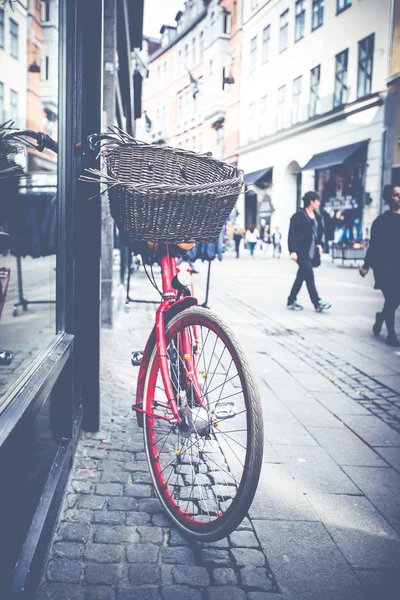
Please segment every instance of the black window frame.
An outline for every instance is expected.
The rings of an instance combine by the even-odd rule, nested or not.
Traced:
[[[264,64],[269,61],[270,31],[270,25],[267,25],[267,26],[263,28],[262,49],[262,64]]]
[[[311,27],[312,31],[314,31],[320,27],[324,25],[324,16],[325,0],[313,0],[312,4]]]
[[[319,114],[319,101],[320,103],[319,91],[321,76],[321,64],[317,65],[317,66],[310,70],[310,93],[309,114],[309,118],[313,118]]]
[[[0,10],[0,15],[1,19],[0,21],[1,25],[0,32],[1,32],[0,39],[0,48],[4,48],[5,46],[5,28],[4,15],[4,11],[1,7]]]
[[[349,49],[347,48],[335,56],[335,80],[334,89],[333,108],[339,108],[344,106],[348,101],[348,90],[347,79],[348,65]],[[340,89],[338,86],[339,83]]]
[[[280,16],[280,26],[279,49],[280,54],[286,50],[287,50],[289,41],[289,9],[286,9]]]
[[[10,108],[10,117],[14,123],[15,123],[17,127],[19,124],[19,95],[18,91],[13,89],[9,89],[9,96],[10,100],[9,104]],[[12,99],[16,98],[16,103],[12,103]],[[14,114],[14,109],[16,109],[16,114]]]
[[[50,10],[50,1],[48,0],[42,0],[42,22],[48,23],[49,22],[50,22],[51,11]]]
[[[358,42],[358,59],[357,82],[357,99],[364,97],[370,94],[372,89],[373,65],[373,61],[375,44],[375,34],[373,33]],[[363,43],[367,47],[365,55],[361,58],[362,47]],[[362,91],[360,92],[361,75],[365,77]],[[367,54],[368,50],[370,54]]]
[[[336,0],[336,13],[337,15],[340,14],[352,6],[352,0]],[[343,3],[343,6],[340,6],[341,3]]]
[[[295,6],[295,42],[297,42],[304,38],[305,34],[305,15],[306,11],[305,4],[306,4],[305,0],[297,0]],[[299,7],[301,7],[299,11],[298,10]]]
[[[9,20],[9,28],[10,50],[10,55],[14,58],[19,58],[19,24],[15,20],[10,17]],[[16,47],[16,54],[13,53]],[[13,31],[14,25],[15,27],[15,31]]]

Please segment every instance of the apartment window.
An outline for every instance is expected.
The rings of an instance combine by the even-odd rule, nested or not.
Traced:
[[[294,79],[293,84],[293,94],[292,117],[292,123],[295,124],[299,122],[300,118],[300,105],[302,86],[302,78],[300,75],[298,78]]]
[[[45,22],[49,22],[50,20],[50,1],[48,0],[44,0],[42,3],[42,21]]]
[[[320,113],[320,99],[319,95],[320,81],[320,75],[321,69],[319,64],[318,66],[312,69],[310,73],[310,94],[309,117],[311,118]]]
[[[269,60],[270,37],[270,25],[269,25],[263,29],[263,36],[262,57],[262,62],[265,63]]]
[[[260,0],[252,0],[251,3],[251,9],[254,10],[258,7],[259,1]]]
[[[0,124],[4,123],[5,121],[4,101],[4,85],[1,81],[0,84]]]
[[[10,18],[9,22],[10,24],[10,53],[12,57],[18,58],[19,35],[19,25],[14,20]]]
[[[250,44],[250,72],[254,72],[256,68],[256,62],[257,42],[257,36],[256,36],[251,39]]]
[[[189,47],[187,43],[184,48],[184,56],[185,66],[187,67],[188,60],[189,54]]]
[[[213,60],[210,60],[209,63],[209,72],[210,78],[213,74]]]
[[[323,25],[324,17],[324,1],[326,0],[313,0],[312,9],[312,30],[314,30]]]
[[[374,33],[359,42],[358,67],[357,98],[365,96],[371,92],[372,84],[373,56],[374,50]]]
[[[261,121],[260,126],[260,131],[261,137],[265,137],[267,134],[267,96],[265,96],[261,98],[260,114]]]
[[[200,32],[199,47],[199,51],[200,57],[198,58],[202,59],[203,55],[204,47],[204,32],[202,31]]]
[[[347,49],[336,56],[335,81],[334,100],[334,108],[344,105],[348,99],[347,75],[348,65],[348,49]]]
[[[237,17],[237,1],[234,1],[233,4],[231,18],[231,22],[232,26],[236,25]]]
[[[341,12],[352,5],[352,0],[337,0],[337,13],[339,13]]]
[[[287,49],[288,43],[288,39],[289,17],[289,10],[286,10],[285,12],[281,14],[280,19],[280,52],[281,52]]]
[[[286,85],[282,86],[278,89],[278,97],[277,120],[277,130],[279,130],[283,129],[284,125],[285,113],[286,91]]]
[[[183,101],[183,98],[182,95],[178,97],[177,114],[177,119],[178,123],[181,123],[182,121]]]
[[[223,15],[223,33],[225,34],[229,34],[230,32],[231,27],[230,24],[231,24],[230,17],[230,12],[226,10],[224,10]]]
[[[305,23],[305,0],[297,0],[295,7],[295,41],[298,41],[304,37]]]
[[[197,55],[196,38],[193,38],[192,41],[192,64],[195,65],[196,65]]]
[[[3,48],[4,48],[4,42],[5,38],[4,33],[4,10],[0,9],[0,47]]]
[[[18,93],[14,90],[10,90],[10,118],[18,127],[19,121],[18,98]]]
[[[255,139],[255,128],[256,130],[255,123],[255,103],[253,103],[249,105],[249,142],[254,141]]]
[[[44,67],[44,80],[48,81],[49,79],[49,57],[47,56],[45,56]]]

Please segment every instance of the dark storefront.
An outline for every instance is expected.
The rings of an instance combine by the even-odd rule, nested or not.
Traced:
[[[244,174],[244,182],[246,187],[245,196],[245,209],[244,222],[246,230],[252,224],[260,227],[262,223],[270,228],[271,217],[274,210],[270,196],[266,190],[272,185],[272,175],[273,169],[271,168],[264,169],[249,173]],[[260,203],[259,193],[264,189],[263,197]],[[256,193],[254,188],[248,186],[254,186],[260,191]]]
[[[315,189],[321,196],[321,212],[324,222],[326,242],[331,242],[337,244],[352,244],[363,239],[363,210],[365,205],[371,201],[365,190],[365,182],[368,140],[314,155],[301,171],[315,171]]]
[[[117,85],[123,92],[118,115],[120,124],[132,129],[134,95],[129,57],[132,47],[141,47],[143,0],[51,0],[39,2],[24,1],[0,3],[5,25],[14,31],[14,47],[5,46],[6,59],[18,60],[27,56],[27,96],[8,89],[7,74],[0,66],[0,78],[9,97],[20,100],[20,106],[14,119],[19,127],[45,131],[58,140],[59,155],[28,149],[24,168],[31,177],[19,181],[16,204],[27,209],[25,223],[32,223],[33,214],[40,234],[44,231],[43,221],[38,224],[38,200],[53,217],[52,236],[54,247],[35,241],[29,249],[2,256],[11,264],[10,284],[0,323],[0,348],[7,348],[14,353],[12,364],[0,366],[0,598],[15,600],[32,598],[73,458],[80,430],[97,431],[99,426],[99,385],[101,201],[87,201],[100,192],[98,184],[79,182],[86,168],[99,166],[95,156],[74,157],[73,144],[102,129],[104,24],[106,19],[109,43],[110,25],[115,27],[115,47],[120,55]],[[33,47],[28,36],[33,30],[40,45]],[[5,202],[4,183],[0,178],[0,202]],[[53,45],[47,56],[40,56],[47,43]],[[12,230],[10,217],[0,224]],[[20,234],[16,228],[12,237],[14,245]],[[22,282],[24,303],[19,303]]]

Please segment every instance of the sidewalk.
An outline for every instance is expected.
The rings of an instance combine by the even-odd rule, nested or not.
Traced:
[[[232,326],[248,355],[260,387],[264,413],[265,433],[264,463],[259,488],[248,518],[230,538],[210,545],[189,543],[167,520],[153,494],[143,450],[143,440],[131,410],[138,368],[130,367],[130,350],[142,348],[153,318],[153,305],[132,304],[129,314],[120,309],[114,329],[102,331],[102,426],[99,434],[82,434],[57,527],[36,600],[226,600],[391,600],[398,597],[400,574],[400,354],[370,334],[374,313],[381,307],[381,296],[372,290],[372,279],[361,280],[354,269],[323,267],[316,272],[320,294],[334,303],[330,314],[313,313],[304,290],[301,297],[306,309],[301,313],[286,312],[285,300],[296,269],[286,259],[276,260],[259,255],[252,261],[245,255],[238,261],[230,255],[212,265],[209,305]],[[141,270],[133,276],[132,295],[136,298],[158,299]],[[204,299],[206,266],[200,263],[195,282],[201,303]]]

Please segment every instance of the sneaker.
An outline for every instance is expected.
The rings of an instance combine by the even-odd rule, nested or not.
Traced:
[[[376,319],[372,329],[375,336],[378,336],[381,332],[382,327],[384,322],[384,316],[382,312],[377,312],[376,315]]]
[[[292,301],[294,302],[289,302],[288,300],[287,307],[288,309],[293,310],[303,310],[303,306],[299,304],[298,304],[297,300]]]
[[[387,345],[394,347],[400,347],[400,341],[396,334],[389,334],[386,340]]]
[[[325,302],[321,300],[320,299],[318,303],[315,307],[315,310],[318,312],[323,312],[323,311],[328,309],[332,306],[329,302]]]

